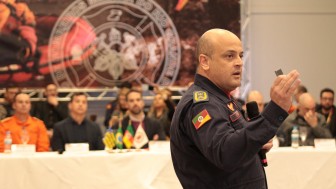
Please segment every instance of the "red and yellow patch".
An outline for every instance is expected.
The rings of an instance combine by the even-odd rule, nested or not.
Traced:
[[[227,105],[228,107],[233,113],[234,111],[235,110],[232,102],[228,104]]]
[[[211,120],[211,117],[205,108],[203,111],[202,111],[193,118],[192,121],[196,129],[197,130],[208,121]]]

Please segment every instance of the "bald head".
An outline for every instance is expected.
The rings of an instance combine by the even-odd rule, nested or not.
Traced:
[[[299,100],[299,104],[302,105],[310,104],[314,103],[315,105],[315,101],[313,97],[310,93],[304,93],[300,95]]]
[[[202,54],[206,55],[211,57],[214,52],[214,51],[216,48],[216,43],[217,45],[220,41],[218,40],[221,38],[226,38],[231,39],[229,38],[240,40],[235,34],[227,30],[221,29],[215,28],[217,29],[212,29],[207,31],[202,35],[198,41],[196,49],[196,57],[199,57],[201,53]],[[226,45],[224,44],[223,44],[221,45]]]
[[[302,116],[303,116],[307,113],[306,112],[310,111],[315,112],[315,109],[316,103],[312,95],[308,93],[304,93],[300,95],[298,105],[299,114]]]
[[[254,101],[258,104],[259,111],[262,112],[264,108],[264,103],[262,94],[258,91],[254,90],[252,91],[250,91],[247,96],[246,101],[246,103]]]
[[[14,98],[14,100],[13,105],[12,105],[16,115],[21,115],[28,116],[31,108],[30,96],[28,94],[22,93],[18,93]]]
[[[198,60],[198,64],[197,73],[207,78],[215,84],[219,88],[226,93],[228,93],[236,89],[241,83],[243,60],[242,62],[243,50],[242,45],[240,39],[236,35],[229,31],[221,29],[211,29],[203,34],[199,40],[197,46],[196,52]]]

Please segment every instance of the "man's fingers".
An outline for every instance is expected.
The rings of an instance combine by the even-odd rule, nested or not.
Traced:
[[[295,70],[292,71],[288,74],[287,75],[285,79],[286,81],[284,85],[284,88],[283,88],[286,93],[289,93],[292,86],[292,88],[294,88],[293,85],[297,81],[299,77],[299,73]]]
[[[274,86],[281,90],[284,94],[291,95],[293,94],[295,90],[301,82],[299,79],[299,74],[295,69],[288,74],[286,75],[282,75],[278,76],[274,82]]]
[[[296,79],[289,89],[288,88],[288,93],[291,95],[293,95],[298,86],[301,84],[301,80],[300,79]]]

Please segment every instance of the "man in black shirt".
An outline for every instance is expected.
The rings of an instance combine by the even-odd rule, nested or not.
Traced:
[[[32,111],[32,115],[42,120],[45,124],[47,128],[50,139],[53,133],[53,128],[54,124],[68,117],[68,111],[67,104],[66,102],[62,102],[58,100],[58,93],[57,86],[54,84],[48,84],[45,88],[44,94],[46,99],[45,100],[34,103]]]
[[[57,151],[65,151],[65,143],[89,143],[89,150],[103,150],[104,146],[102,142],[102,133],[98,125],[86,118],[87,108],[88,108],[87,97],[84,93],[74,93],[71,98],[71,100],[68,105],[70,116],[67,118],[59,122],[54,125],[54,133],[51,142],[52,150]]]

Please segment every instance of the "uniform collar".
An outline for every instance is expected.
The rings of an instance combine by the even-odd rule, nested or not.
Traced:
[[[199,74],[196,74],[194,84],[204,89],[208,92],[214,95],[220,99],[225,102],[230,102],[232,99],[231,95],[224,92],[219,88],[212,82],[207,78]]]
[[[15,121],[17,124],[17,125],[22,126],[28,126],[32,121],[32,117],[30,116],[28,116],[26,121],[24,122],[20,121],[18,118],[18,116],[17,118],[14,114],[13,117]]]

